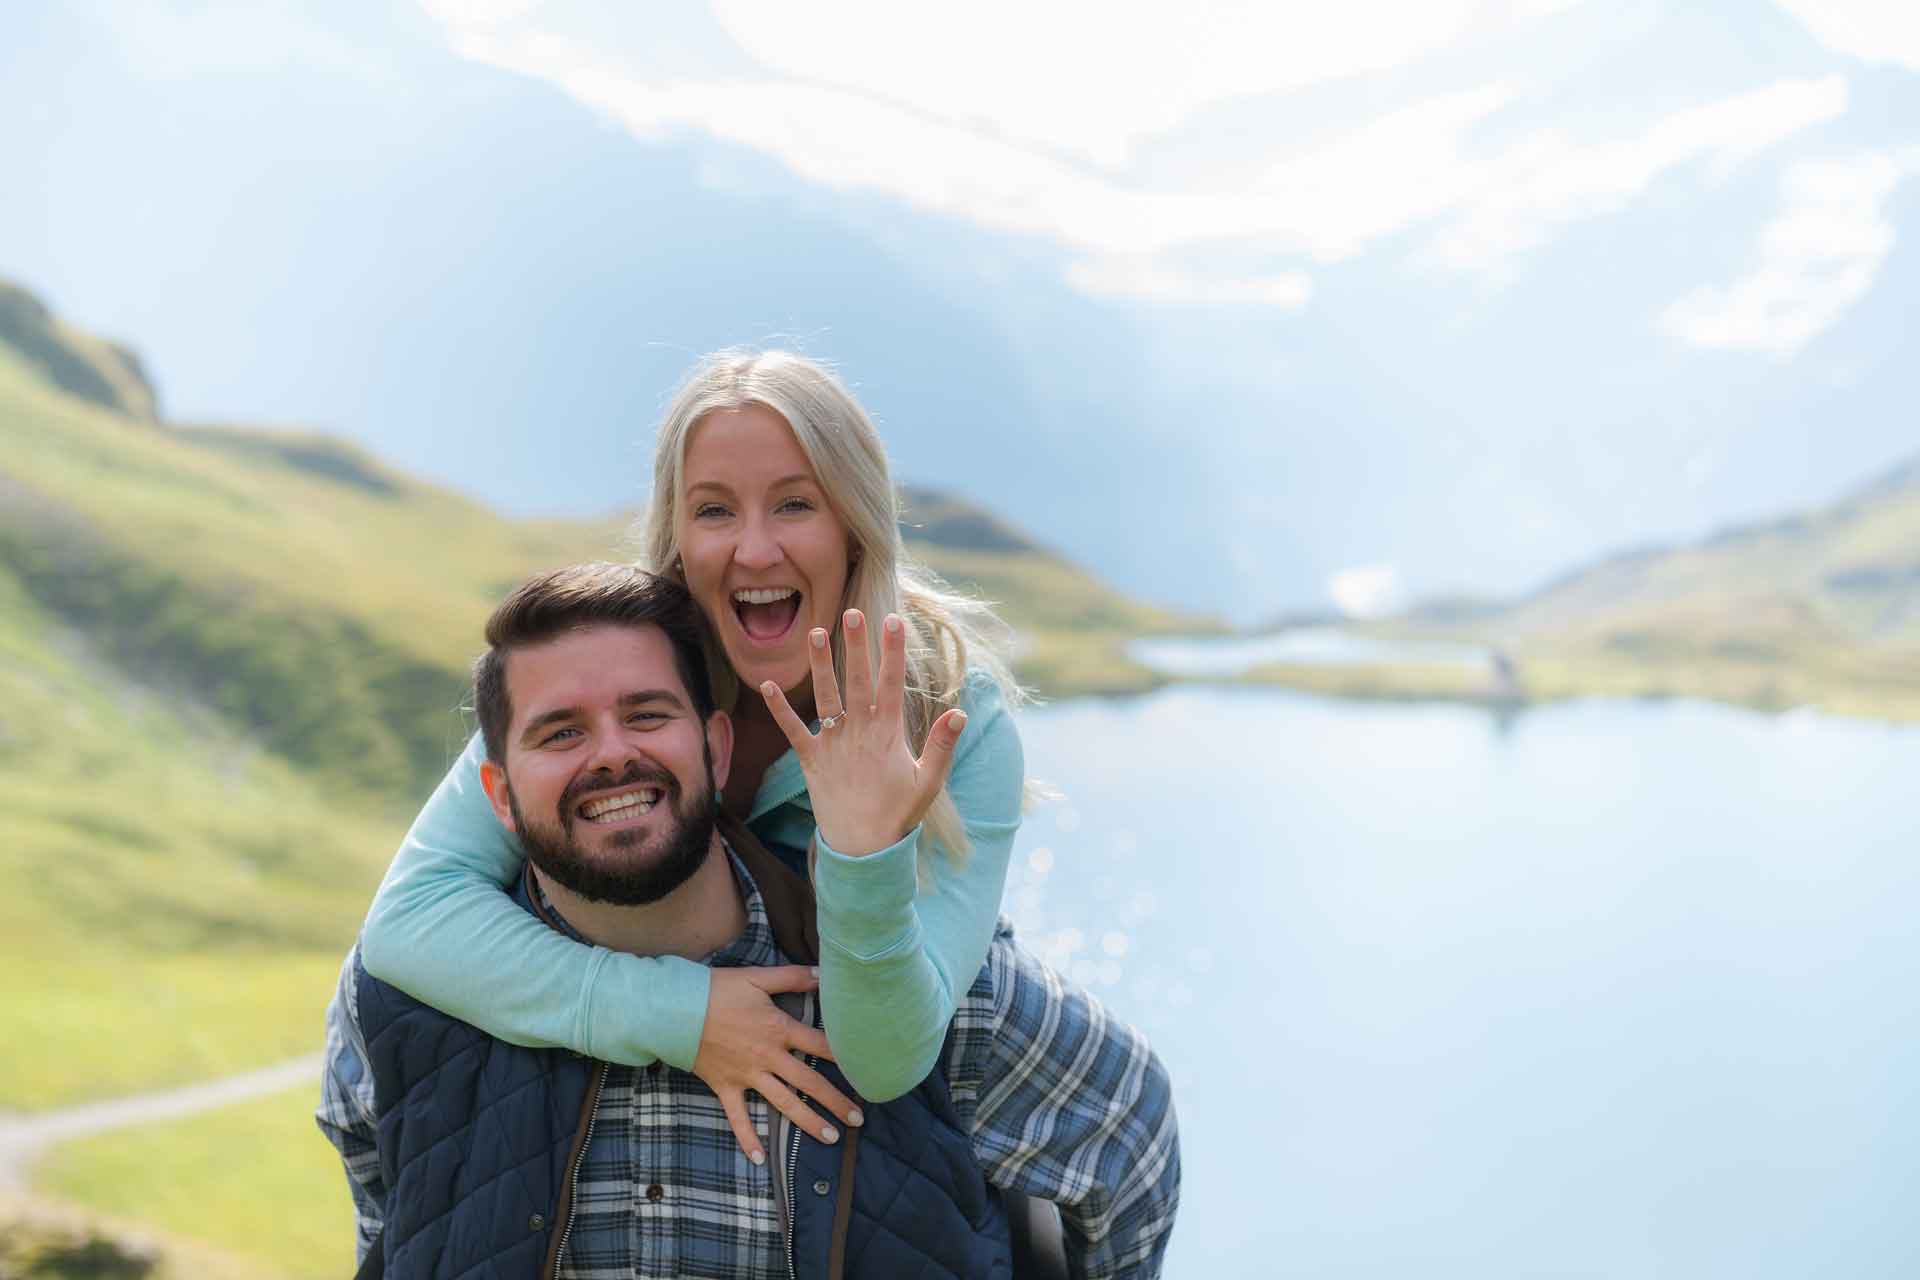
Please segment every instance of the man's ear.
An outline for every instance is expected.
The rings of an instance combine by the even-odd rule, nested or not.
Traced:
[[[480,768],[481,782],[497,819],[508,831],[517,833],[517,827],[514,821],[506,772],[504,767],[489,759],[482,762]]]
[[[730,716],[724,711],[716,710],[708,719],[706,725],[707,744],[711,759],[716,791],[723,790],[730,774],[731,756],[734,740],[733,729]]]

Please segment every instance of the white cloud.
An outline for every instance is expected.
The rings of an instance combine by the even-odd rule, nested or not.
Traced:
[[[1797,163],[1784,174],[1782,207],[1761,232],[1758,260],[1747,274],[1726,287],[1704,286],[1675,301],[1658,316],[1657,329],[1680,342],[1707,348],[1760,351],[1780,356],[1790,355],[1831,325],[1868,290],[1896,240],[1885,206],[1903,175],[1916,167],[1914,155],[1871,152],[1850,157]]]
[[[772,156],[800,178],[839,190],[879,191],[923,210],[1058,243],[1074,254],[1068,280],[1094,296],[1303,306],[1312,291],[1304,267],[1350,259],[1412,229],[1431,228],[1424,259],[1452,271],[1497,272],[1572,221],[1618,210],[1666,172],[1696,162],[1723,168],[1846,110],[1844,79],[1790,80],[1674,113],[1624,137],[1539,127],[1489,145],[1480,130],[1497,116],[1510,121],[1528,100],[1521,86],[1493,82],[1427,95],[1352,121],[1302,124],[1282,94],[1309,84],[1419,62],[1450,46],[1566,6],[1569,0],[1351,0],[1330,10],[1235,0],[1123,21],[1108,4],[994,1],[957,22],[944,10],[860,0],[836,6],[714,0],[715,16],[742,61],[726,67],[694,56],[671,72],[641,67],[610,32],[524,8],[532,0],[426,0],[464,55],[551,82],[647,140],[699,133]],[[1171,180],[1131,162],[1144,141],[1178,135],[1202,110],[1230,100],[1255,104],[1275,124],[1265,142],[1256,126],[1228,161]],[[1270,264],[1252,277],[1182,266],[1199,249]]]
[[[1524,133],[1498,153],[1476,158],[1467,181],[1469,190],[1430,246],[1434,259],[1459,269],[1480,269],[1537,246],[1567,223],[1615,212],[1641,196],[1654,181],[1687,165],[1703,165],[1712,176],[1722,177],[1755,156],[1810,129],[1842,117],[1849,106],[1849,88],[1844,76],[1831,75],[1815,79],[1789,79],[1670,113],[1635,133],[1578,139],[1560,128],[1542,127]]]
[[[1232,276],[1196,273],[1149,258],[1110,258],[1075,262],[1066,270],[1069,282],[1090,296],[1174,303],[1266,305],[1290,309],[1304,307],[1311,297],[1311,279],[1302,271],[1259,276]]]
[[[1399,603],[1401,594],[1397,568],[1389,563],[1346,568],[1331,575],[1327,584],[1329,594],[1344,615],[1355,618],[1369,618],[1382,616],[1392,611]]]
[[[835,4],[794,4],[789,0],[713,0],[717,17],[745,50],[774,74],[798,83],[830,85],[1103,168],[1118,168],[1140,141],[1172,131],[1203,108],[1232,99],[1279,93],[1410,64],[1458,42],[1567,5],[1569,1],[1353,0],[1313,7],[1262,0],[1198,0],[1178,6],[1117,8],[1108,0],[976,0],[958,21],[952,9],[886,0],[843,0]]]
[[[1848,89],[1842,76],[1811,80],[1785,80],[1755,91],[1672,113],[1634,137],[1578,143],[1553,130],[1536,131],[1484,163],[1474,176],[1473,190],[1435,238],[1430,250],[1433,260],[1457,269],[1485,269],[1543,242],[1557,228],[1571,222],[1616,211],[1641,194],[1657,177],[1689,163],[1708,162],[1721,171],[1806,129],[1839,117],[1847,109]]]
[[[1507,100],[1505,89],[1481,89],[1420,102],[1317,146],[1274,157],[1253,183],[1151,188],[1111,177],[977,128],[831,86],[780,80],[650,81],[634,77],[587,45],[552,33],[467,32],[459,45],[468,56],[554,83],[647,140],[691,130],[777,156],[795,174],[833,188],[882,190],[917,206],[1010,232],[1046,236],[1099,258],[1140,258],[1185,246],[1237,239],[1258,240],[1325,260],[1348,256],[1373,238],[1440,210],[1461,191],[1445,174],[1461,158],[1461,135]]]
[[[1889,63],[1920,72],[1920,7],[1911,0],[1778,0],[1780,7],[1803,22],[1821,43],[1834,51],[1872,63]]]
[[[444,24],[460,28],[477,28],[495,25],[523,17],[538,7],[539,0],[418,0],[422,7]]]

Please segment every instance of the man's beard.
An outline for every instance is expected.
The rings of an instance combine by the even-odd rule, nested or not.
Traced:
[[[520,808],[509,779],[508,800],[520,839],[533,865],[562,886],[591,902],[633,907],[655,903],[675,891],[702,866],[709,852],[716,819],[711,756],[706,761],[707,787],[684,798],[676,778],[663,770],[641,768],[635,761],[619,779],[605,773],[574,779],[558,801],[558,825],[529,823]],[[666,806],[673,821],[658,835],[639,830],[613,831],[603,842],[599,856],[590,855],[574,838],[575,810],[582,794],[632,785],[658,785],[663,793],[657,804]],[[642,856],[651,836],[657,851],[650,857]]]

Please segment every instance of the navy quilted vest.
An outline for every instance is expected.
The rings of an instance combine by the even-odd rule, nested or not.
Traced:
[[[598,1064],[563,1050],[534,1050],[508,1044],[418,1002],[358,969],[359,1020],[375,1077],[381,1166],[388,1193],[381,1254],[389,1280],[435,1277],[516,1280],[543,1275],[557,1248],[569,1184],[569,1166]],[[888,1104],[864,1104],[865,1124],[831,1147],[799,1135],[794,1188],[793,1248],[798,1276],[825,1280],[1008,1279],[1012,1274],[1008,1217],[998,1192],[985,1181],[948,1093],[943,1061],[913,1092]],[[799,962],[813,960],[811,890],[730,823],[724,829],[762,890],[785,952]],[[855,1093],[829,1062],[818,1067],[851,1097]],[[531,910],[523,882],[515,898]],[[793,1160],[792,1147],[769,1158]]]
[[[386,1277],[471,1277],[475,1280],[522,1280],[540,1275],[556,1238],[567,1165],[596,1063],[564,1051],[527,1049],[507,1044],[409,997],[358,968],[356,972],[360,1021],[375,1083],[381,1173],[388,1191],[381,1243]]]

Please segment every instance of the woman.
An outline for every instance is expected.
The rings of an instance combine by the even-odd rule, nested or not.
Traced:
[[[820,914],[823,1035],[778,1011],[769,994],[813,985],[807,969],[715,970],[678,958],[646,959],[575,945],[528,917],[498,889],[519,871],[521,850],[493,817],[477,779],[483,749],[476,737],[415,822],[375,898],[361,941],[363,959],[372,974],[500,1038],[639,1066],[661,1059],[699,1075],[723,1101],[741,1147],[757,1163],[765,1157],[743,1099],[751,1088],[824,1142],[836,1131],[793,1092],[798,1088],[853,1125],[860,1112],[788,1050],[833,1057],[859,1092],[881,1102],[907,1092],[934,1066],[955,1006],[985,960],[1024,792],[1022,751],[1009,711],[1020,695],[981,628],[993,620],[985,605],[946,592],[904,558],[886,455],[871,421],[839,381],[819,364],[790,353],[721,353],[701,363],[675,397],[659,430],[641,560],[647,568],[682,579],[708,616],[726,661],[712,663],[720,705],[733,707],[736,747],[722,801],[766,843],[805,871],[810,853]],[[802,768],[787,734],[818,716],[829,725],[809,769],[913,768],[930,781],[920,824],[874,847],[837,848],[815,827]],[[845,678],[847,645],[875,646],[866,618],[884,619],[885,639],[906,648],[901,724],[880,724],[861,706],[816,706],[812,662],[817,651]],[[950,776],[940,785],[933,759],[957,731]],[[831,678],[818,701],[836,701]]]

